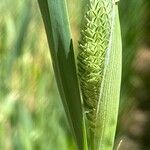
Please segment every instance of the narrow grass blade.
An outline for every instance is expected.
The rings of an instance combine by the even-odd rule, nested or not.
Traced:
[[[57,83],[64,107],[65,110],[74,135],[79,149],[82,150],[83,148],[83,141],[82,114],[80,94],[78,84],[76,73],[76,69],[74,56],[73,45],[71,37],[70,30],[67,13],[66,10],[66,4],[65,0],[38,0],[44,23],[50,48],[51,55]]]
[[[119,106],[120,89],[121,79],[121,71],[122,47],[121,40],[120,27],[118,11],[118,7],[116,4],[115,8],[115,12],[114,25],[112,35],[112,43],[108,57],[108,62],[105,68],[105,74],[102,82],[102,91],[99,104],[99,118],[97,119],[99,123],[96,123],[100,125],[98,129],[99,131],[98,135],[100,135],[100,139],[98,138],[95,139],[96,142],[95,145],[98,145],[98,150],[112,150],[113,148],[117,123],[118,112]]]

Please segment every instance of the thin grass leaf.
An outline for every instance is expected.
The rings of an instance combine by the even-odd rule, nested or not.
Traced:
[[[102,119],[102,122],[98,122],[101,124],[103,124],[103,127],[101,131],[102,132],[101,136],[101,140],[99,142],[100,144],[99,149],[106,150],[112,150],[115,136],[117,121],[118,112],[119,106],[120,86],[121,82],[121,64],[122,46],[121,41],[120,26],[119,22],[118,9],[116,5],[115,8],[115,19],[114,26],[112,34],[112,43],[108,60],[109,61],[106,67],[106,72],[103,81],[103,92],[100,101],[102,101],[98,104],[100,104],[99,109],[100,113],[99,117],[101,117],[97,120],[101,121]]]
[[[83,120],[82,113],[81,101],[77,78],[76,73],[76,69],[74,55],[72,40],[70,32],[70,30],[67,13],[66,8],[66,4],[65,0],[38,0],[44,23],[50,48],[51,55],[57,83],[62,100],[69,122],[77,143],[80,150],[83,150],[83,129],[82,124]]]

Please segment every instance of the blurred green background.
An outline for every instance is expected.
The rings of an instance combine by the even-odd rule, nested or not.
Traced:
[[[75,146],[60,99],[55,81],[45,32],[40,12],[39,11],[37,0],[0,0],[0,150],[75,150]],[[120,16],[122,32],[123,48],[123,69],[120,107],[116,139],[116,145],[121,145],[117,148],[120,150],[150,150],[150,64],[150,0],[122,0],[119,5]],[[78,0],[70,1],[68,0],[68,8],[72,33],[76,48],[77,50],[77,42],[79,38],[79,32],[86,2]]]

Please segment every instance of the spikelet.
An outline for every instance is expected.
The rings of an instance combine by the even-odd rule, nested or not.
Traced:
[[[81,32],[81,38],[79,42],[79,51],[77,59],[78,59],[78,71],[81,90],[85,108],[86,112],[87,112],[86,115],[89,125],[91,131],[94,132],[96,127],[96,117],[97,107],[99,99],[101,85],[104,72],[106,52],[108,48],[111,34],[112,14],[112,0],[90,0],[90,3],[88,7],[88,10],[84,17],[85,20],[84,25]]]

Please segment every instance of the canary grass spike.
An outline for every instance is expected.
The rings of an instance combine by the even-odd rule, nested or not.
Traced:
[[[118,0],[89,0],[88,9],[84,17],[84,23],[83,27],[81,31],[81,37],[79,43],[78,64],[78,72],[80,84],[81,91],[83,100],[85,113],[87,130],[90,150],[112,150],[113,143],[117,117],[120,85],[121,71],[121,49],[120,30],[118,21],[114,21],[119,19],[116,14],[118,14],[117,5]],[[115,92],[118,91],[116,95],[112,96],[113,95],[107,96],[114,90],[111,90],[113,84],[116,85]],[[110,129],[114,130],[112,135],[108,136],[108,131],[106,131],[108,126],[107,123],[110,123]],[[114,45],[116,36],[118,36],[118,46]],[[115,73],[118,75],[117,79],[114,75]],[[115,99],[117,104],[111,104],[115,102]],[[109,111],[110,106],[110,113]],[[116,59],[116,61],[113,60]],[[116,69],[113,68],[116,67]],[[111,109],[114,108],[114,110]]]
[[[107,48],[108,49],[110,38],[111,33],[112,15],[112,1],[110,0],[91,0],[90,3],[89,9],[85,16],[85,24],[81,32],[81,39],[79,43],[78,65],[79,75],[82,94],[87,113],[87,118],[89,121],[89,126],[91,131],[94,132],[95,129],[94,122],[96,115],[97,107],[100,93],[100,89],[103,76],[104,72],[104,65],[106,53]]]

